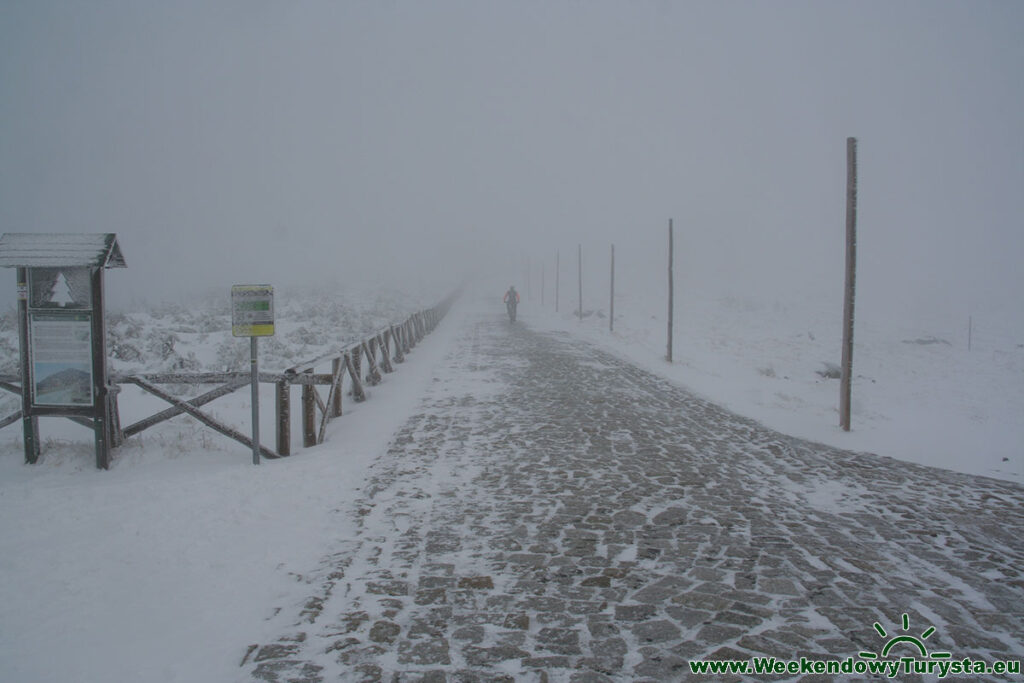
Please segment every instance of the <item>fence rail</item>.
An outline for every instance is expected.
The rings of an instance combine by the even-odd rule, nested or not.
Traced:
[[[260,451],[265,457],[276,458],[291,455],[291,387],[298,384],[301,388],[303,447],[310,447],[323,442],[328,421],[342,415],[342,394],[347,376],[350,396],[357,402],[365,401],[369,396],[363,385],[373,386],[382,382],[385,374],[391,374],[404,358],[443,318],[459,294],[458,289],[433,307],[412,314],[401,323],[390,325],[360,341],[278,372],[259,372],[258,382],[275,385],[276,423],[276,448],[272,450],[261,444]],[[248,385],[252,379],[248,372],[204,372],[200,373],[160,373],[112,374],[112,384],[114,425],[113,446],[118,446],[126,439],[178,415],[187,414],[214,430],[251,448],[253,444],[249,437],[201,410],[202,406]],[[132,384],[170,404],[168,408],[121,428],[117,400],[121,385]],[[214,384],[219,386],[184,401],[160,389],[161,384],[197,385]],[[0,389],[21,395],[20,376],[0,375]],[[22,415],[20,410],[0,420],[0,428],[18,421]],[[328,386],[326,400],[320,395],[317,386]],[[91,423],[83,418],[68,418],[91,427]],[[330,372],[315,371],[329,362],[331,366]]]

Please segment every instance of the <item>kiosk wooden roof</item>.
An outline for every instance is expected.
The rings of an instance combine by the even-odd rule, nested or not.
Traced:
[[[59,267],[84,266],[110,268],[127,267],[114,233],[5,233],[0,238],[0,267]]]

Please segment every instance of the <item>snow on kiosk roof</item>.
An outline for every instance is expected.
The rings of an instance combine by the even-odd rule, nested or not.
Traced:
[[[114,233],[5,233],[0,238],[0,267],[55,267],[84,266],[110,268],[127,267]]]

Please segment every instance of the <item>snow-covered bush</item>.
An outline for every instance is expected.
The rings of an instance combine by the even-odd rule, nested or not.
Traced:
[[[216,354],[216,370],[226,372],[240,372],[247,368],[250,360],[250,350],[248,344],[242,343],[245,340],[241,340],[231,337],[229,337],[217,345]]]
[[[176,334],[167,331],[167,333],[151,336],[148,340],[146,346],[147,353],[163,361],[166,361],[176,355],[175,345],[180,341]]]

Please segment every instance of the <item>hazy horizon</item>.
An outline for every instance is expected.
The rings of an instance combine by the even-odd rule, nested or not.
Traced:
[[[1019,264],[1024,253],[1024,135],[1021,131],[1024,5],[1006,2],[719,3],[715,2],[445,2],[431,3],[217,2],[6,2],[0,9],[0,232],[117,232],[129,268],[110,275],[111,300],[160,299],[237,282],[449,283],[478,273],[522,282],[526,266],[552,268],[559,249],[565,278],[574,275],[577,243],[603,278],[609,243],[615,242],[622,276],[662,277],[667,219],[675,219],[678,277],[688,296],[731,293],[779,299],[841,296],[847,136],[859,138],[859,310],[934,311],[966,316],[978,306],[1013,306],[1024,282]],[[0,276],[1,291],[13,302],[13,272]]]

